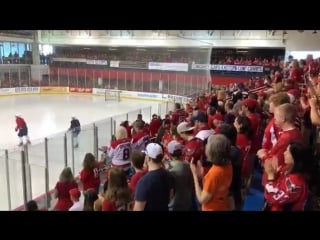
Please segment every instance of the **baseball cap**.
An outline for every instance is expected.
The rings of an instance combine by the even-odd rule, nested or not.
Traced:
[[[182,150],[183,149],[183,145],[177,141],[175,140],[173,140],[169,142],[167,147],[168,151],[170,154],[174,154],[174,152],[178,150]]]
[[[257,101],[253,99],[249,98],[248,98],[243,101],[243,105],[247,107],[252,109],[256,107],[257,105]]]
[[[73,188],[75,189],[71,189],[69,192],[70,196],[71,196],[75,198],[80,198],[81,194],[81,193],[78,188]]]
[[[160,155],[162,154],[163,156],[163,150],[162,148],[159,144],[155,143],[149,143],[147,146],[145,151],[143,151],[147,156],[153,159],[155,159]]]
[[[188,122],[183,122],[179,124],[177,128],[178,135],[179,134],[185,132],[187,132],[192,130],[196,127],[192,127]]]

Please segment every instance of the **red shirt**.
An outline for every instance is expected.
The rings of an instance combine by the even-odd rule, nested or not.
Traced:
[[[188,141],[187,141],[183,150],[183,160],[190,162],[192,159],[193,157],[194,159],[194,163],[196,163],[198,161],[202,161],[204,158],[205,151],[204,147],[204,143],[199,139],[198,138],[194,138]]]
[[[259,149],[261,142],[259,142],[259,129],[261,121],[260,116],[256,113],[249,113],[247,116],[249,119],[250,120],[253,131],[253,139],[251,149],[252,152],[256,152]]]
[[[251,142],[247,137],[245,134],[239,133],[237,135],[236,146],[241,150],[242,158],[242,175],[245,175],[250,174],[251,168],[250,160],[248,157],[251,147]]]
[[[264,195],[267,202],[270,206],[272,211],[303,211],[306,202],[308,198],[308,186],[306,181],[304,177],[300,174],[296,173],[290,174],[286,174],[286,165],[280,169],[278,176],[274,181],[268,182],[265,186],[265,191]]]
[[[91,171],[84,169],[81,170],[80,175],[80,181],[82,182],[83,186],[83,190],[85,191],[88,189],[92,188],[96,189],[100,184],[100,180],[97,167]]]
[[[58,200],[54,208],[56,210],[64,211],[68,211],[69,209],[73,204],[73,202],[71,201],[69,192],[71,189],[78,188],[78,184],[74,181],[68,182],[60,182],[60,181],[56,183],[55,189],[57,190],[58,194],[57,196]]]
[[[133,194],[135,194],[135,191],[138,181],[148,172],[144,170],[140,172],[137,172],[132,176],[130,181],[129,186],[132,191]]]
[[[187,115],[185,111],[182,109],[177,109],[177,110],[173,112],[170,118],[172,122],[173,125],[177,125],[182,122],[185,121]]]
[[[173,136],[171,135],[169,130],[165,130],[165,132],[162,138],[162,144],[164,148],[164,155],[165,159],[170,159],[167,147],[169,142],[173,140]]]
[[[266,128],[265,129],[263,138],[262,147],[264,149],[269,150],[276,144],[280,134],[281,129],[276,126],[274,122],[274,118],[272,118],[269,122]]]
[[[263,162],[268,160],[269,159],[276,158],[278,162],[278,166],[280,166],[284,165],[284,153],[286,150],[290,142],[294,140],[295,141],[303,141],[303,137],[301,131],[298,130],[300,129],[294,128],[286,131],[282,131],[277,142],[274,146],[268,153],[266,158],[262,159]],[[267,175],[264,173],[262,181],[262,185],[264,186],[266,184],[267,180]]]
[[[26,125],[26,124],[24,119],[20,117],[16,117],[16,125],[17,123],[16,129],[21,129],[27,126]]]
[[[160,119],[156,118],[153,118],[150,123],[149,129],[150,131],[150,135],[151,137],[155,137],[158,132],[159,128],[160,128],[162,123]]]

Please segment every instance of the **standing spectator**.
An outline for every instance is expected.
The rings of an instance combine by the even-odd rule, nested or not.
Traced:
[[[146,174],[140,179],[136,188],[135,196],[134,211],[167,211],[169,210],[168,206],[169,202],[172,197],[173,193],[173,178],[171,174],[166,170],[162,166],[162,162],[164,155],[162,147],[156,143],[149,143],[146,148],[146,156],[145,161],[147,165],[148,169],[148,173]]]
[[[201,189],[198,179],[198,176],[195,161],[191,160],[190,167],[193,174],[196,195],[197,199],[202,206],[201,207],[202,211],[226,211],[230,210],[229,201],[229,190],[231,185],[232,177],[232,166],[230,157],[231,145],[229,140],[224,136],[220,134],[209,136],[208,142],[206,146],[206,154],[208,161],[212,162],[212,166],[209,171],[205,176],[203,180],[203,189]]]
[[[186,211],[195,210],[194,199],[195,194],[194,187],[193,177],[188,163],[184,162],[182,157],[183,145],[177,141],[173,140],[168,145],[168,152],[170,155],[171,161],[168,161],[169,165],[169,170],[172,174],[174,178],[174,195],[169,205],[170,210],[175,211]]]
[[[63,211],[68,211],[69,209],[73,204],[72,200],[71,200],[69,191],[72,189],[79,187],[74,179],[74,178],[70,167],[67,167],[61,172],[59,180],[56,185],[54,195],[58,200],[54,208],[54,210]]]
[[[136,188],[138,181],[148,172],[142,168],[144,167],[145,154],[139,151],[133,151],[131,155],[131,162],[133,167],[135,171],[135,174],[131,177],[130,181],[129,186],[133,194],[135,193]]]

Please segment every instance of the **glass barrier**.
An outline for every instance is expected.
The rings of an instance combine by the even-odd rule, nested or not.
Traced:
[[[10,194],[12,210],[13,209],[21,210],[21,207],[23,210],[24,200],[24,194],[22,168],[21,152],[15,152],[17,151],[11,152],[9,151],[8,155],[9,169]]]
[[[8,195],[8,185],[10,189],[10,181],[8,182],[9,179],[8,178],[6,168],[6,155],[4,150],[0,150],[0,195],[2,196],[0,202],[0,211],[8,210],[9,209],[10,211],[10,191]]]
[[[34,164],[28,164],[30,172],[31,180],[32,199],[36,201],[38,204],[39,209],[49,207],[46,203],[48,199],[47,200],[46,187],[46,183],[45,178],[46,180],[45,171],[45,167],[43,166],[38,165]]]
[[[79,134],[77,135],[71,132],[67,132],[67,144],[68,166],[70,166],[74,175],[77,176],[82,168],[82,164],[84,157],[86,153],[90,153],[95,154],[94,143],[94,124],[91,124],[87,125],[81,126],[81,130]]]
[[[145,122],[148,123],[150,123],[151,119],[152,111],[151,113],[152,109],[151,106],[149,107],[143,108],[141,109],[141,113]]]
[[[61,133],[54,135],[47,138],[48,159],[49,177],[49,188],[51,189],[55,187],[55,185],[59,178],[60,174],[64,168],[66,163],[65,160],[65,146],[64,148],[65,135],[64,133]],[[68,157],[68,163],[70,163],[71,162]],[[44,166],[46,165],[42,165],[40,166]]]
[[[140,114],[140,109],[132,111],[127,114],[128,115],[128,119],[126,119],[130,122],[128,123],[131,124],[137,119],[137,115]]]
[[[28,145],[28,163],[31,164],[37,164],[43,166],[45,166],[45,143],[43,139],[39,140],[35,143],[33,140],[32,145]]]
[[[111,128],[112,124],[111,122],[111,118],[106,118],[108,119],[97,121],[99,122],[95,122],[95,126],[97,127],[98,131],[98,148],[100,148],[102,146],[109,146],[112,138]]]

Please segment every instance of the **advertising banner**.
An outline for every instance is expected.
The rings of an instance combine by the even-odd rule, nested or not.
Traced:
[[[50,94],[51,93],[53,94],[68,93],[69,87],[51,87],[47,86],[49,87],[40,87],[40,93],[46,93]]]
[[[70,87],[69,90],[69,92],[74,93],[92,93],[92,88],[82,88],[74,87]]]
[[[25,93],[35,94],[40,93],[40,88],[38,87],[16,87],[15,89],[15,93],[18,94],[27,94]]]

